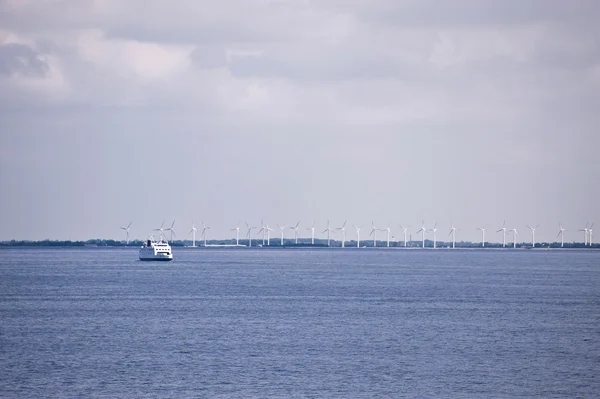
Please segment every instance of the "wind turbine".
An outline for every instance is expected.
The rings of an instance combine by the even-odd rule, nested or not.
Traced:
[[[373,235],[373,246],[376,247],[376,233],[378,229],[376,227],[374,223],[374,221],[372,221],[372,229],[369,235],[369,236]]]
[[[561,247],[564,247],[564,231],[567,229],[562,228],[561,224],[559,222],[559,231],[556,237],[561,237]]]
[[[511,229],[510,232],[512,232],[513,236],[513,248],[516,248],[516,240],[517,234],[518,236],[517,229],[515,228]]]
[[[405,227],[402,225],[399,226],[403,229],[404,235],[404,247],[408,246],[407,245],[407,231],[410,226],[409,224],[407,227]]]
[[[434,226],[435,227],[429,230],[429,231],[433,232],[433,247],[435,250],[436,246],[436,239],[437,225],[437,221]]]
[[[502,226],[497,232],[503,232],[503,249],[506,245],[506,232],[507,230],[505,226],[505,219]]]
[[[422,234],[422,248],[425,248],[425,237],[426,229],[424,225],[424,221],[422,219],[422,225],[421,229],[416,232],[418,234],[420,231]]]
[[[204,222],[202,220],[202,226],[203,226],[202,230],[202,234],[204,243],[204,247],[208,246],[207,245],[206,234],[206,232],[209,228],[210,230],[210,226],[206,226]]]
[[[238,223],[236,227],[230,230],[231,231],[236,231],[236,246],[239,246],[239,238],[240,226],[239,228],[240,221],[238,221]]]
[[[454,250],[455,246],[455,231],[457,230],[454,226],[452,222],[451,225],[451,229],[449,233],[449,236],[451,233],[452,237],[452,247]]]
[[[314,245],[315,228],[315,225],[316,221],[314,221],[312,227],[306,229],[311,231],[311,244]]]
[[[587,244],[588,229],[588,223],[586,223],[586,225],[584,229],[577,230],[580,231],[584,231],[584,246],[588,245]]]
[[[298,229],[300,221],[294,226],[290,226],[290,229],[294,230],[295,245],[296,244],[298,244]]]
[[[270,232],[274,230],[272,229],[268,226],[268,223],[266,226],[267,245],[268,246],[270,246]]]
[[[270,246],[270,232],[274,230],[267,225],[269,224],[263,224],[263,225],[257,234],[260,234],[260,232],[263,232],[263,244],[264,246],[265,238],[265,234],[266,236],[267,246]]]
[[[129,235],[130,227],[132,223],[132,221],[130,221],[130,223],[126,226],[128,227],[119,227],[126,232],[126,245],[128,245],[129,241]]]
[[[153,230],[156,231],[160,231],[160,239],[162,242],[165,229],[164,231],[164,219],[163,221],[160,228],[156,229]],[[586,236],[587,238],[587,234],[586,232]],[[587,225],[586,226],[587,228]]]
[[[265,244],[267,228],[265,227],[267,227],[264,223],[262,219],[261,222],[261,228],[257,233],[257,237],[262,231],[262,245],[264,246]]]
[[[280,245],[283,246],[284,236],[284,229],[289,226],[282,226],[278,224],[276,225],[280,228],[281,232],[281,241]]]
[[[345,230],[345,226],[347,222],[346,220],[341,227],[336,228],[341,231],[342,235],[342,248],[346,247],[345,246],[346,234]]]
[[[387,231],[387,247],[390,247],[390,241],[391,229],[389,226],[383,231]]]
[[[537,227],[532,228],[531,226],[527,225],[525,226],[530,229],[532,233],[532,247],[535,248],[535,230],[538,228],[539,224],[535,226]]]
[[[248,244],[249,242],[248,247],[251,247],[251,233],[252,229],[256,229],[256,227],[251,227],[246,221],[245,223],[247,227],[248,231],[247,229]]]
[[[485,233],[486,227],[479,228],[479,227],[475,229],[482,231],[482,247],[486,246],[485,245]]]
[[[173,221],[171,227],[167,228],[166,231],[170,231],[171,235],[171,242],[173,242],[173,236],[176,236],[174,229],[174,225],[175,221]]]
[[[195,242],[197,228],[196,230],[195,225],[193,221],[192,228],[188,234],[188,237],[191,232],[193,240],[192,244],[192,247],[196,247]]]
[[[592,240],[593,228],[594,224],[593,222],[589,228],[588,227],[589,241],[589,245],[592,246]]]
[[[356,229],[357,237],[357,248],[361,247],[360,246],[360,231],[362,227],[362,225],[359,227],[358,227],[355,225],[352,226]]]
[[[327,246],[330,246],[330,234],[332,230],[329,226],[329,219],[327,222],[327,227],[322,233],[328,232],[327,233]]]

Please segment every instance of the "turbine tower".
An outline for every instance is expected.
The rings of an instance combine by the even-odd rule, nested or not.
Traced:
[[[295,244],[298,244],[298,229],[300,221],[294,226],[290,226],[290,229],[294,230],[294,234]]]
[[[171,242],[173,242],[173,236],[176,236],[174,229],[174,225],[175,221],[173,221],[171,227],[170,227],[165,231],[170,231],[171,235]]]
[[[389,226],[383,231],[387,231],[387,247],[390,247],[390,241],[391,229]]]
[[[261,233],[262,231],[263,235],[263,247],[265,244],[265,239],[266,241],[267,246],[270,246],[270,232],[274,230],[270,228],[270,227],[261,220],[262,227],[261,228],[258,232],[257,235]]]
[[[289,226],[282,226],[278,224],[277,225],[281,231],[281,240],[280,245],[283,246],[284,236],[284,229]]]
[[[270,232],[274,230],[268,226],[268,224],[267,223],[266,228],[267,242],[267,246],[270,246]]]
[[[433,232],[433,247],[435,250],[436,246],[436,239],[437,225],[437,221],[434,226],[435,227],[429,230],[429,231]]]
[[[518,234],[517,231],[516,227],[509,231],[512,232],[513,236],[513,248],[516,248],[516,238]]]
[[[425,237],[426,229],[424,225],[424,221],[422,219],[422,225],[421,229],[416,232],[418,234],[420,231],[422,234],[422,248],[425,248]]]
[[[255,229],[257,228],[253,226],[251,227],[246,221],[245,223],[247,227],[248,246],[249,247],[251,247],[251,232],[254,228]]]
[[[263,247],[265,243],[265,237],[267,246],[270,246],[270,232],[273,231],[268,225],[263,223],[263,225],[259,231],[258,231],[257,235],[261,233],[262,231],[263,235]]]
[[[357,237],[357,248],[361,247],[360,246],[360,231],[362,227],[362,225],[359,227],[358,227],[355,225],[352,226],[356,229]]]
[[[206,226],[206,225],[202,220],[202,227],[203,225],[202,231],[202,235],[204,243],[204,247],[206,247],[207,246],[206,233],[209,228],[210,230],[210,226]]]
[[[311,244],[314,245],[315,227],[316,220],[315,222],[314,220],[313,223],[312,227],[306,229],[311,231]]]
[[[342,234],[342,248],[346,247],[345,246],[346,234],[345,230],[345,226],[347,222],[347,220],[343,223],[342,227],[338,227],[337,230],[340,230]]]
[[[132,223],[132,221],[130,221],[130,223],[125,227],[120,227],[120,229],[124,230],[126,233],[126,245],[130,244],[129,243],[129,235],[130,227]]]
[[[486,227],[479,228],[479,227],[475,229],[482,231],[482,247],[486,246],[485,245],[485,233]]]
[[[562,228],[561,224],[559,222],[559,231],[556,237],[558,238],[560,235],[561,239],[561,248],[564,247],[564,231],[567,229]]]
[[[153,230],[156,231],[160,231],[160,241],[164,240],[163,239],[164,233],[164,219],[163,221],[160,228],[156,229]],[[587,238],[587,234],[586,232],[586,236]],[[587,225],[586,226],[587,228]]]
[[[451,224],[451,231],[450,229],[449,235],[452,235],[452,247],[454,250],[455,246],[455,233],[457,229],[454,226],[452,222]]]
[[[332,230],[329,226],[329,219],[327,222],[327,227],[322,233],[328,232],[327,233],[327,246],[330,246],[330,234]]]
[[[239,246],[239,238],[240,226],[239,228],[240,221],[238,221],[238,223],[236,227],[230,230],[231,231],[236,231],[236,246]]]
[[[594,222],[593,222],[589,228],[588,227],[589,242],[590,248],[592,245],[592,238]]]
[[[196,247],[195,242],[196,237],[196,233],[197,229],[195,227],[194,221],[192,224],[192,228],[188,234],[189,237],[189,234],[192,234],[192,247]]]
[[[410,226],[409,224],[407,227],[405,227],[402,225],[400,225],[400,228],[402,228],[404,233],[404,247],[407,247],[407,231]]]
[[[372,221],[372,229],[369,235],[369,236],[373,235],[373,246],[376,247],[376,233],[378,229],[376,227],[374,223],[374,221]]]
[[[532,248],[535,248],[535,231],[539,226],[539,224],[535,226],[537,227],[532,227],[528,225],[525,226],[530,229],[532,233]]]
[[[497,232],[503,232],[503,248],[506,247],[506,236],[507,230],[505,226],[505,219],[502,226]]]
[[[584,246],[588,245],[587,244],[588,231],[588,223],[586,223],[586,225],[584,229],[577,230],[579,231],[583,231],[584,233]]]
[[[265,245],[266,237],[266,232],[265,225],[262,219],[261,222],[261,228],[257,233],[257,237],[262,231],[262,243],[263,247]]]

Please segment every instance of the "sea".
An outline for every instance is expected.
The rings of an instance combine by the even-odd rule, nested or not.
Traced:
[[[173,262],[140,262],[136,248],[0,249],[0,398],[600,398],[600,250],[449,250],[249,248],[232,249],[174,248]]]

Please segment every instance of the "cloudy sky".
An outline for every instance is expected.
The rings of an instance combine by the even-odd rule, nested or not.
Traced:
[[[504,221],[528,239],[525,224],[539,224],[537,239],[553,240],[561,221],[567,229],[566,241],[583,240],[583,233],[574,231],[595,220],[600,223],[600,23],[600,3],[594,0],[504,0],[369,0],[223,0],[219,2],[190,0],[0,0],[0,239],[76,239],[124,237],[119,227],[132,220],[132,237],[145,238],[153,229],[176,220],[175,229],[181,238],[190,230],[192,221],[210,224],[212,238],[228,238],[239,219],[258,226],[262,218],[271,225],[301,222],[302,236],[315,219],[320,232],[329,218],[334,227],[344,222],[388,227],[400,238],[398,224],[411,224],[413,238],[423,218],[427,227],[439,221],[438,239],[447,237],[451,219],[459,229],[458,238],[478,240],[477,226],[488,226],[487,240],[502,240],[496,231]]]

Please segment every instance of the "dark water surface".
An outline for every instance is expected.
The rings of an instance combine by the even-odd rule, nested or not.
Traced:
[[[326,398],[366,398],[429,397],[433,398],[600,397],[600,251],[326,250],[264,250],[175,249],[173,263],[148,263],[137,261],[137,249],[9,249],[0,251],[0,398],[51,397],[87,397]]]

